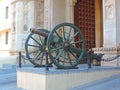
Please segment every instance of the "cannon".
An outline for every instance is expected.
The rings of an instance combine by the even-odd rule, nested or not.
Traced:
[[[85,41],[82,33],[78,27],[70,23],[62,23],[54,27],[51,31],[44,29],[39,29],[31,28],[30,30],[31,32],[28,36],[26,40],[25,45],[26,56],[30,62],[34,64],[35,66],[39,66],[40,67],[45,66],[46,62],[46,51],[48,54],[48,63],[49,65],[54,64],[59,68],[69,69],[70,68],[75,68],[80,62],[84,57],[87,57],[87,59],[90,59],[90,55],[86,50]],[[94,57],[94,55],[92,55],[93,57]],[[96,56],[95,54],[95,58]]]

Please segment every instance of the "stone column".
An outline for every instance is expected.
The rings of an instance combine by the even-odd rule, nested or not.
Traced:
[[[69,22],[74,23],[74,6],[77,1],[78,0],[44,0],[44,28],[48,29],[49,30],[53,28],[55,26],[63,22]]]
[[[50,25],[51,23],[51,29],[55,26],[61,23],[65,22],[65,0],[51,0],[51,20]]]
[[[23,29],[24,23],[24,19],[23,15],[24,17],[23,11],[24,7],[23,9],[24,5],[22,1],[17,1],[15,5],[16,5],[16,9],[15,13],[16,11],[15,20],[15,24],[16,22],[15,29],[15,33],[14,31],[15,35],[15,47],[12,48],[15,49],[16,52],[20,51],[22,47],[21,43],[22,45],[21,38],[21,33]]]
[[[120,20],[120,8],[119,3],[120,5],[120,0],[103,0],[103,48],[99,48],[93,49],[95,52],[96,53],[103,53],[105,54],[103,58],[110,58],[114,57],[120,54],[120,38],[119,40],[120,34],[120,24],[119,26]],[[103,61],[101,63],[102,65],[107,66],[120,66],[120,58],[117,58],[117,59],[110,61],[107,62]],[[107,59],[109,60],[111,59]]]
[[[66,14],[66,21],[69,22],[74,23],[74,6],[76,2],[77,4],[77,0],[66,0],[65,5],[66,3],[66,12],[65,10]]]
[[[104,21],[103,25],[104,29],[103,28],[104,38],[103,42],[104,40],[104,45],[102,46],[106,47],[110,47],[118,45],[116,44],[120,42],[117,41],[117,34],[116,36],[117,29],[116,24],[117,26],[116,21],[116,17],[117,13],[116,15],[117,10],[116,6],[115,8],[116,4],[115,6],[116,2],[114,2],[118,0],[103,0],[103,23]]]

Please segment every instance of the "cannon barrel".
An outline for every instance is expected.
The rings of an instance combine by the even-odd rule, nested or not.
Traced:
[[[45,31],[33,28],[30,29],[31,32],[42,36],[47,38],[49,34],[49,32],[45,32]]]

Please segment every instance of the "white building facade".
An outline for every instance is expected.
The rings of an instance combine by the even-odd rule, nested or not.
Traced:
[[[12,18],[11,20],[12,20],[11,26],[12,24],[12,30],[11,32],[12,36],[11,41],[12,39],[11,43],[12,41],[11,53],[14,53],[20,51],[24,51],[24,47],[25,41],[27,37],[30,32],[30,28],[33,27],[39,28],[43,28],[43,15],[44,11],[43,13],[44,7],[43,9],[44,5],[43,0],[13,0],[11,1],[12,13],[11,12],[12,16],[11,14]]]
[[[30,32],[30,30],[28,30],[32,27],[41,28],[43,28],[43,22],[44,16],[43,18],[44,10],[44,1],[42,0],[1,0],[0,5],[1,16],[0,19],[3,22],[0,22],[0,51],[1,55],[5,54],[6,56],[6,51],[8,55],[13,55],[18,53],[18,51],[23,51],[24,53],[24,44],[26,39]]]
[[[8,50],[9,51],[11,47],[11,39],[10,41],[11,36],[10,33],[11,35],[11,13],[10,15],[11,11],[11,7],[10,0],[1,0],[0,3],[0,13],[1,11],[0,20],[0,53],[2,56],[3,52],[8,55],[9,55],[9,54]]]

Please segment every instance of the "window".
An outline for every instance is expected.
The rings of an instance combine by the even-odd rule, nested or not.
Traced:
[[[5,18],[8,19],[8,13],[9,9],[8,6],[4,9],[6,9],[5,12]]]
[[[8,32],[6,32],[5,35],[5,44],[8,44]]]

